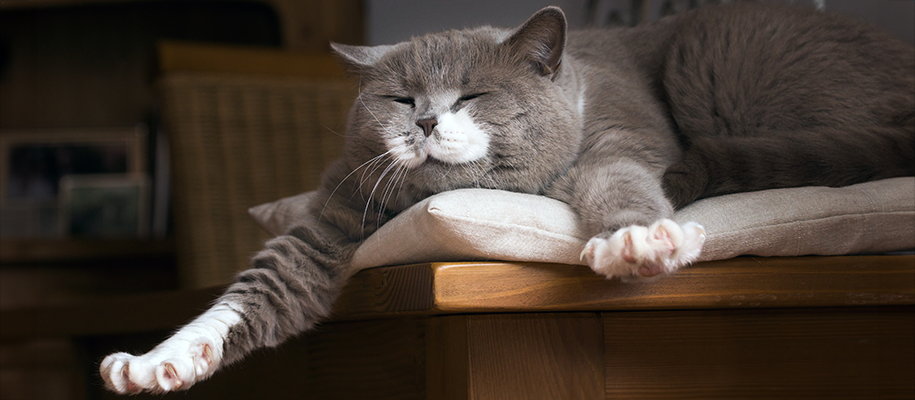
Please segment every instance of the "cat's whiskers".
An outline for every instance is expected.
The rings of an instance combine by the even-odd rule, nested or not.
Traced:
[[[382,195],[382,200],[379,209],[378,217],[376,223],[376,229],[382,225],[382,218],[385,209],[386,209],[388,202],[397,197],[400,193],[398,186],[402,185],[409,170],[407,167],[398,164],[392,176],[385,185]],[[398,192],[397,196],[393,195],[396,188]]]
[[[478,160],[473,161],[473,165],[478,173],[479,171],[479,175],[474,177],[474,181],[475,187],[479,188],[483,187],[482,183],[482,179],[487,176],[487,170],[483,164]]]
[[[372,163],[364,168],[362,173],[359,178],[358,182],[354,182],[354,190],[353,197],[358,193],[361,201],[366,202],[371,201],[366,196],[363,189],[368,182],[378,169],[381,164],[385,161],[385,158],[379,158]]]
[[[354,174],[360,169],[371,163],[379,162],[379,160],[388,155],[391,151],[389,150],[369,160],[357,167],[342,179],[339,184],[335,186],[335,187],[331,193],[328,197],[319,215],[318,220],[320,220],[323,216],[324,211],[325,211],[330,200],[343,183],[347,181],[348,178]]]
[[[471,177],[471,183],[472,187],[476,188],[480,188],[478,173],[480,170],[479,162],[476,160],[474,160],[469,162],[465,163],[465,169],[470,173]]]
[[[361,175],[358,184],[360,188],[360,194],[362,194],[361,188],[365,183],[378,169],[383,160],[384,159],[376,157],[376,159],[370,165],[366,166]],[[394,150],[390,150],[382,155],[387,155]],[[391,159],[393,163],[395,159]],[[364,200],[364,194],[363,197]]]
[[[376,192],[381,182],[384,178],[394,167],[398,166],[396,162],[392,159],[390,163],[385,168],[373,186],[368,198],[365,202],[366,204],[363,213],[362,223],[363,231],[363,240],[364,238],[364,229],[367,216],[369,208],[374,201]],[[380,210],[379,213],[382,211],[384,210]]]
[[[354,190],[351,198],[358,192],[367,205],[370,204],[370,199],[365,199],[361,189],[366,180],[366,172],[370,177],[377,169],[378,165],[382,163],[384,157],[388,156],[393,150],[389,150],[372,158],[354,169],[342,179],[340,183],[336,186],[328,197],[319,215],[319,221],[322,217],[330,200],[342,184],[347,181],[349,177],[356,173],[360,169],[364,169],[358,183],[354,182],[358,186],[358,190]],[[362,98],[361,81],[361,76],[358,85],[358,93],[357,98],[362,105],[369,113],[378,124],[379,127],[386,133],[391,134],[392,130],[381,122],[370,108],[367,106]]]
[[[374,201],[374,195],[380,183],[390,171],[391,167],[396,165],[397,169],[395,170],[394,177],[398,176],[401,170],[406,168],[399,164],[396,159],[391,159],[391,163],[385,168],[373,187],[368,199],[363,198],[366,203],[366,207],[363,214],[363,226],[364,226],[369,204]],[[390,135],[396,134],[391,128],[385,125],[367,105],[362,98],[361,83],[360,77],[359,88],[359,94],[357,98],[363,107],[372,117],[381,129],[386,133]],[[370,178],[375,173],[382,163],[380,159],[367,167],[360,178],[360,193],[362,193],[361,188],[366,181],[366,173]],[[382,198],[379,211],[379,227],[382,213],[389,197],[388,188],[392,180],[390,178],[389,181],[382,190]],[[389,154],[394,150],[390,148],[384,155]]]
[[[376,228],[380,227],[382,215],[393,191],[393,186],[398,178],[401,170],[402,166],[396,165],[394,171],[389,178],[384,184],[381,194],[381,200],[379,203],[377,219],[376,224]]]
[[[408,175],[410,171],[410,168],[404,167],[403,166],[403,171],[402,176],[398,185],[398,191],[396,197],[399,198],[401,194],[401,190],[402,190],[405,183]]]
[[[323,127],[335,135],[341,137],[345,138],[345,135],[340,133],[329,127],[325,125],[322,125],[322,127]]]

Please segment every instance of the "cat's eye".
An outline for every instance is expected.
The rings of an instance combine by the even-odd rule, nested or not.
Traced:
[[[397,97],[393,98],[393,101],[413,107],[415,106],[415,101],[413,98],[405,97]]]
[[[477,98],[484,95],[489,94],[485,92],[480,92],[462,96],[451,106],[452,111],[455,111],[463,107],[465,103],[469,101]]]
[[[458,101],[463,102],[475,99],[486,94],[488,94],[484,92],[480,93],[476,93],[460,97]]]

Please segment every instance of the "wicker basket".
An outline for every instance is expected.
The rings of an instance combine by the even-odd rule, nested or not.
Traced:
[[[172,165],[174,214],[179,268],[184,289],[206,287],[230,282],[235,273],[248,267],[248,259],[261,248],[267,234],[253,223],[246,212],[249,207],[316,188],[321,172],[342,152],[345,118],[355,95],[355,86],[349,80],[206,73],[174,73],[163,76],[159,81],[164,120],[172,146]]]

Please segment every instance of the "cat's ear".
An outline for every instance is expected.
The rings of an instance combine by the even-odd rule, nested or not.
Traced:
[[[365,46],[361,46],[345,45],[337,43],[330,43],[331,48],[350,69],[357,73],[364,69],[373,65],[382,57],[395,47],[395,45]]]
[[[533,62],[536,69],[542,75],[555,79],[559,71],[566,39],[567,25],[565,15],[559,7],[546,7],[536,13],[507,39],[505,43],[524,57]]]

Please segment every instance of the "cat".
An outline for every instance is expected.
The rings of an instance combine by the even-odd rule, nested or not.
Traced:
[[[432,34],[394,45],[368,47],[333,44],[334,50],[360,83],[360,91],[348,118],[345,155],[326,171],[306,221],[269,242],[212,308],[144,356],[116,353],[105,358],[99,368],[107,388],[118,393],[161,392],[186,389],[257,348],[276,346],[328,317],[338,293],[354,271],[348,263],[359,244],[385,222],[429,195],[459,188],[491,188],[549,196],[569,204],[591,237],[581,254],[595,272],[608,277],[647,278],[671,273],[700,254],[705,234],[698,223],[677,224],[668,219],[677,208],[704,197],[737,192],[806,185],[839,186],[876,179],[915,174],[915,49],[883,32],[845,18],[805,9],[737,3],[691,11],[633,28],[568,32],[564,13],[556,7],[543,8],[517,29],[478,28]]]

